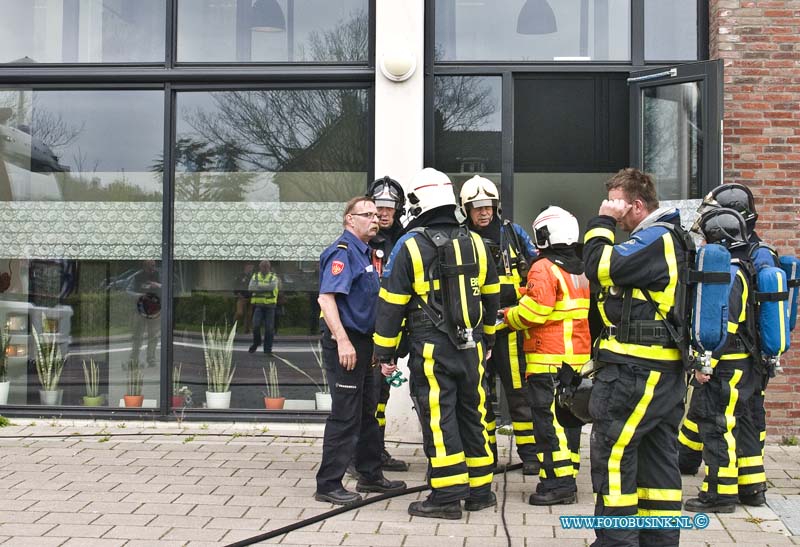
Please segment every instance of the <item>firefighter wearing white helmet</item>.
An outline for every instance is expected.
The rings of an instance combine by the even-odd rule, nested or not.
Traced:
[[[559,405],[554,405],[556,378],[573,377],[590,358],[591,346],[588,318],[590,292],[582,261],[577,254],[579,227],[575,217],[560,207],[551,206],[538,215],[533,223],[534,240],[540,254],[531,266],[524,291],[518,305],[505,310],[504,321],[511,329],[525,331],[523,347],[526,365],[525,373],[541,467],[539,484],[528,500],[531,505],[575,504],[577,491],[576,480],[579,464],[580,421],[575,419]],[[561,370],[567,366],[574,370]]]
[[[496,185],[489,179],[476,175],[463,183],[459,202],[469,228],[480,235],[491,251],[500,280],[500,308],[515,306],[520,296],[519,290],[524,284],[529,264],[537,254],[529,236],[521,226],[501,218],[499,195]],[[487,376],[489,388],[493,391],[495,374],[500,376],[508,406],[519,457],[523,463],[523,474],[535,475],[539,469],[530,407],[528,403],[524,378],[525,365],[521,337],[514,331],[506,328],[501,324],[491,356],[487,361]],[[496,394],[492,392],[492,397],[487,399],[487,420],[490,444],[496,457],[496,420],[491,399],[496,399]]]
[[[486,440],[484,356],[493,343],[499,288],[496,270],[483,241],[458,222],[455,215],[456,203],[451,182],[445,174],[432,169],[423,169],[408,186],[409,213],[412,217],[406,232],[397,243],[385,268],[378,304],[374,340],[376,357],[385,376],[396,370],[395,361],[404,321],[408,339],[410,384],[423,431],[425,453],[429,460],[431,494],[426,500],[412,502],[407,510],[411,515],[434,518],[457,519],[462,515],[461,500],[465,500],[464,510],[475,511],[496,505],[496,498],[491,489],[495,460]]]

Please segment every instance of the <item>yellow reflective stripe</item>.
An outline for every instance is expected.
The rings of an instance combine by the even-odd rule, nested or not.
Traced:
[[[378,403],[376,407],[376,411],[379,412],[385,412],[386,406],[386,404],[382,403]]]
[[[479,286],[486,287],[487,261],[485,244],[480,236],[477,233],[469,231],[472,241],[473,249],[475,249],[478,262],[479,271],[478,278]],[[497,285],[497,292],[501,291],[499,283]],[[482,294],[492,294],[494,293],[483,293],[483,289]],[[492,284],[493,287],[496,284]]]
[[[729,495],[734,495],[738,494],[738,485],[736,484],[731,485],[721,484],[717,484],[716,489],[718,494]],[[708,491],[704,487],[703,491]],[[702,484],[705,487],[706,483]]]
[[[563,477],[570,476],[570,477],[574,475],[574,468],[570,465],[566,466],[558,467],[553,468],[553,472],[556,477]]]
[[[431,465],[432,467],[437,468],[445,467],[459,464],[465,462],[465,454],[463,451],[458,453],[444,456],[435,456],[430,459]]]
[[[496,444],[496,437],[494,434],[496,426],[495,420],[488,424],[486,420],[486,404],[487,398],[485,390],[483,388],[483,380],[485,373],[483,343],[478,343],[476,347],[478,354],[478,371],[479,375],[477,389],[478,389],[479,399],[478,409],[482,426],[483,424],[484,446],[484,453],[488,456],[493,456],[490,445]]]
[[[634,408],[624,425],[620,434],[611,451],[608,462],[608,472],[609,494],[614,495],[621,495],[621,460],[625,449],[630,442],[635,432],[636,428],[642,420],[653,397],[655,387],[661,377],[661,373],[657,371],[650,371],[646,383],[644,393]]]
[[[386,423],[386,419],[385,417],[381,418],[382,417],[377,417],[376,419],[378,423],[379,427],[385,427]]]
[[[434,364],[433,355],[434,345],[426,342],[423,347],[423,361],[424,372],[429,385],[429,392],[428,396],[431,415],[430,418],[430,425],[432,432],[435,456],[442,458],[447,456],[446,448],[444,443],[443,434],[441,427],[441,408],[439,403],[440,391],[440,387],[433,370]]]
[[[563,330],[563,334],[564,350],[566,355],[572,355],[574,351],[574,348],[572,340],[573,332],[573,320],[566,320],[562,322]]]
[[[494,434],[490,434],[489,436],[488,434],[488,440],[490,444],[496,444],[496,437]]]
[[[489,466],[494,464],[494,458],[492,454],[487,456],[475,457],[466,457],[466,463],[468,467],[476,467]]]
[[[703,447],[702,442],[697,442],[692,440],[688,438],[684,435],[683,431],[679,431],[678,438],[678,442],[683,445],[697,452],[702,451]]]
[[[666,361],[681,361],[680,349],[675,348],[665,348],[658,346],[645,346],[627,343],[622,343],[613,338],[601,339],[599,347],[618,354],[634,356],[648,359]]]
[[[638,503],[638,495],[634,493],[632,494],[615,494],[603,495],[603,502],[606,507],[621,507],[636,506]]]
[[[727,332],[730,333],[736,333],[738,330],[739,324],[737,323],[732,322],[728,321],[727,326]]]
[[[675,501],[680,502],[682,498],[682,491],[679,489],[669,489],[647,488],[637,488],[637,494],[639,499],[643,499],[655,501]]]
[[[463,473],[447,477],[431,478],[430,483],[432,488],[445,488],[451,486],[461,485],[469,483],[469,478],[468,473]]]
[[[401,333],[394,337],[385,337],[374,332],[373,337],[373,343],[381,347],[395,349],[398,345],[400,341],[402,334]]]
[[[472,488],[476,488],[491,483],[493,479],[493,475],[494,474],[490,473],[485,475],[472,477],[469,478],[469,486]]]
[[[755,467],[764,465],[763,456],[754,456],[750,457],[743,457],[738,459],[737,462],[738,467],[742,468],[745,467]]]
[[[509,355],[509,363],[512,387],[515,389],[522,389],[522,379],[520,373],[518,343],[518,334],[515,332],[510,332],[507,338],[507,343]]]
[[[379,297],[388,303],[393,304],[400,305],[404,305],[408,303],[411,299],[411,295],[404,295],[390,292],[384,288],[380,288]]]
[[[498,294],[500,293],[501,287],[499,283],[493,283],[491,284],[485,284],[481,286],[481,294],[485,295]]]
[[[760,441],[765,441],[766,435],[766,431],[761,431],[759,437]]]
[[[501,285],[511,285],[518,288],[520,278],[518,275],[506,276],[507,275],[498,276]]]
[[[591,238],[600,237],[610,240],[608,241],[613,245],[615,237],[614,231],[610,230],[606,228],[598,227],[590,230],[585,234],[584,239],[584,243],[588,242]]]
[[[604,305],[605,307],[605,301],[598,301],[598,311],[601,317],[603,324],[607,326],[612,325],[605,312]]]
[[[527,436],[519,436],[515,435],[515,441],[518,445],[535,444],[535,438],[533,435]]]
[[[529,353],[525,355],[527,364],[551,364],[560,366],[563,361],[571,365],[584,365],[590,358],[590,354],[545,354]]]
[[[687,428],[687,429],[691,431],[699,434],[699,430],[698,425],[687,417],[687,418],[684,419],[683,426]]]
[[[740,475],[738,478],[738,484],[741,485],[758,484],[756,483],[766,482],[766,476],[764,472],[760,472],[760,473]]]
[[[744,322],[746,318],[746,309],[748,297],[749,290],[747,281],[741,269],[737,269],[736,275],[740,278],[741,282],[743,288],[741,296],[741,307],[739,316],[738,321],[740,323]]]
[[[409,253],[411,259],[414,275],[413,290],[414,288],[415,293],[421,295],[430,292],[430,284],[425,280],[424,271],[424,265],[418,245],[414,237],[412,237],[406,240],[406,247]]]
[[[662,236],[664,247],[664,256],[668,269],[669,281],[666,287],[660,294],[663,295],[658,301],[660,310],[662,315],[666,316],[673,304],[678,283],[678,271],[677,256],[675,250],[673,237],[669,231]]]
[[[738,469],[736,465],[732,465],[727,467],[719,467],[717,471],[718,477],[723,478],[736,478],[738,475]],[[705,466],[706,475],[708,473],[708,466]]]
[[[512,422],[512,428],[515,432],[518,431],[530,431],[534,428],[532,422]]]
[[[468,302],[466,282],[466,276],[462,274],[458,276],[459,299],[461,304],[461,311],[464,324],[467,328],[473,328],[468,308]],[[457,240],[450,241],[454,251],[454,257],[457,265],[459,266],[463,265],[463,260],[461,254],[461,249]]]
[[[614,285],[610,275],[611,257],[613,250],[613,246],[604,246],[598,266],[598,281],[602,287],[610,287]]]
[[[724,412],[726,430],[723,436],[727,445],[728,461],[733,464],[737,461],[736,450],[736,441],[733,434],[733,429],[736,423],[736,419],[734,415],[734,410],[738,400],[739,392],[736,386],[742,377],[743,371],[740,369],[736,369],[732,377],[729,381],[730,393],[730,398]],[[737,468],[733,465],[734,471]],[[723,470],[720,467],[720,472]]]
[[[590,304],[590,299],[580,298],[575,299],[567,299],[555,302],[554,310],[570,310],[582,308],[588,308]]]
[[[665,517],[674,516],[681,516],[682,514],[680,510],[645,509],[639,508],[637,512],[637,516],[661,516]]]
[[[483,332],[488,335],[492,335],[496,333],[496,328],[494,324],[487,323],[483,323]]]
[[[496,428],[496,421],[494,420],[490,422],[486,422],[486,427],[493,430],[494,429]]]
[[[736,360],[740,360],[748,358],[751,355],[748,353],[735,353],[731,354],[727,354],[720,356],[719,360],[723,361]]]

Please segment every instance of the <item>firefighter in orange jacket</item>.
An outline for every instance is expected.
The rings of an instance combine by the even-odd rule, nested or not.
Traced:
[[[538,215],[533,224],[534,242],[541,253],[532,265],[527,278],[527,286],[518,305],[504,310],[504,322],[513,330],[525,330],[523,346],[526,364],[526,377],[531,403],[535,436],[539,450],[540,470],[540,481],[536,491],[528,498],[531,505],[575,504],[577,488],[575,479],[579,464],[580,427],[573,423],[563,425],[556,415],[555,392],[555,378],[561,366],[571,366],[577,370],[590,359],[591,343],[588,320],[590,291],[583,264],[576,251],[579,234],[578,222],[574,216],[560,207],[551,206]]]

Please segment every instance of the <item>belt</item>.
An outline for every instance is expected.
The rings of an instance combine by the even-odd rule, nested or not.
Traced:
[[[614,325],[606,327],[607,336],[616,338],[619,342],[647,346],[655,345],[667,348],[676,348],[677,345],[670,335],[668,331],[661,320],[639,320],[630,322],[627,336],[623,338],[620,330],[618,326]]]
[[[412,330],[422,328],[436,328],[435,324],[423,310],[414,310],[408,315],[407,324],[409,329]]]

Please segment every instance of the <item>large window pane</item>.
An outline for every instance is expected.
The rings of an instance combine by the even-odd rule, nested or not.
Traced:
[[[622,61],[630,59],[630,0],[508,0],[501,2],[489,0],[436,0],[436,60],[444,61],[494,60],[499,61]]]
[[[13,348],[9,352],[10,404],[39,404],[40,377],[35,364],[44,365],[37,346],[47,355],[54,344],[64,363],[58,386],[62,394],[48,404],[79,405],[87,392],[82,363],[97,365],[98,386],[103,405],[118,406],[128,387],[129,369],[141,364],[146,406],[157,406],[159,390],[159,352],[161,297],[161,216],[163,117],[163,91],[49,91],[0,89],[0,233],[5,234],[0,257],[3,271],[10,273],[10,284],[0,295],[0,327],[9,329]]]
[[[0,0],[0,63],[104,63],[163,62],[165,58],[165,0]]]
[[[228,332],[237,322],[231,360],[236,368],[231,386],[233,408],[262,408],[269,362],[275,363],[280,389],[292,408],[312,409],[322,374],[318,364],[318,260],[320,252],[340,234],[344,203],[352,196],[363,194],[367,183],[368,107],[366,90],[329,88],[216,92],[184,92],[177,95],[175,238],[176,276],[174,339],[176,363],[181,363],[181,383],[193,391],[193,406],[205,406],[207,374],[203,348],[203,329],[217,328]],[[277,298],[256,316],[248,284],[264,260],[279,280]],[[261,326],[261,344],[248,351],[254,343],[253,322],[266,312],[277,321],[271,355],[265,355],[266,337]]]
[[[697,0],[674,0],[667,2],[660,0],[645,0],[645,60],[697,60]]]
[[[457,196],[463,182],[477,174],[487,177],[500,187],[501,164],[501,144],[502,82],[500,77],[460,76],[436,76],[434,83],[434,119],[435,167],[448,174],[455,186]]]
[[[369,29],[368,0],[178,0],[178,61],[185,62],[337,62],[343,63],[366,62],[368,54],[368,35]]]

